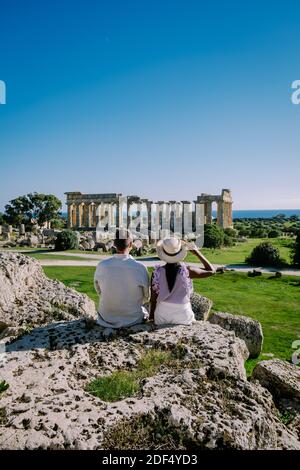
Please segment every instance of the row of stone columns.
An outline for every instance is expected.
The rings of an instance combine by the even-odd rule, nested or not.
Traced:
[[[73,203],[68,205],[68,219],[69,227],[74,228],[83,228],[87,229],[96,227],[106,229],[125,225],[130,229],[135,223],[137,218],[139,222],[139,226],[151,231],[152,225],[159,226],[164,230],[169,230],[172,221],[174,232],[180,232],[184,223],[184,218],[191,217],[190,201],[183,201],[179,202],[173,201],[168,202],[162,201],[158,201],[155,205],[152,201],[146,200],[138,201],[126,201],[122,205],[118,202],[112,203],[86,203],[82,202],[78,204]],[[136,205],[136,213],[134,218],[131,210],[132,205]],[[124,216],[125,204],[127,204],[126,208],[127,220],[126,222],[122,220]],[[145,220],[144,212],[147,212],[147,220]],[[154,204],[156,210],[153,211]]]
[[[71,228],[86,229],[92,229],[96,228],[101,231],[112,230],[119,226],[150,234],[153,228],[160,227],[161,231],[185,234],[191,226],[195,226],[195,221],[197,217],[197,206],[202,207],[204,214],[203,220],[207,224],[212,224],[212,203],[215,201],[206,201],[199,204],[199,201],[195,201],[195,211],[192,212],[191,201],[159,201],[155,203],[146,199],[128,198],[123,197],[114,202],[86,203],[87,202],[74,203],[68,204],[68,223]],[[232,202],[218,200],[217,202],[217,222],[219,226],[226,227],[232,225]],[[131,209],[134,204],[137,207],[134,216]]]

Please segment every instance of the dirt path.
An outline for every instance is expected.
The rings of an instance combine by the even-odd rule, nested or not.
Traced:
[[[83,266],[96,267],[99,262],[107,257],[107,255],[103,255],[75,254],[80,258],[84,259],[76,261],[70,260],[40,260],[40,263],[44,266],[71,266],[78,267]],[[228,269],[240,272],[247,272],[254,269],[258,269],[264,273],[273,273],[279,270],[275,268],[260,268],[251,266],[239,265],[226,265],[214,264],[215,269],[223,266]],[[153,267],[160,264],[165,264],[157,258],[152,257],[144,258],[137,259],[137,261],[141,262],[147,267]],[[300,276],[300,270],[292,269],[283,269],[279,271],[284,275]],[[189,265],[194,266],[199,266],[199,263],[188,263]],[[67,256],[71,254],[63,253],[65,254],[60,253],[60,255]],[[57,255],[59,253],[52,253]]]

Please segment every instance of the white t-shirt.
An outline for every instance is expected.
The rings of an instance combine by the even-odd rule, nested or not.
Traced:
[[[101,295],[100,304],[98,314],[98,324],[106,327],[119,328],[124,326],[128,326],[142,322],[147,312],[143,304],[149,300],[149,279],[146,267],[141,263],[136,261],[129,255],[117,254],[100,262],[97,267],[94,278],[96,291]]]

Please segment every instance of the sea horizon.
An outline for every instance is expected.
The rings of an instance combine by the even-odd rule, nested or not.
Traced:
[[[238,210],[233,210],[233,219],[253,219],[257,218],[268,219],[275,217],[276,215],[283,214],[288,218],[294,215],[300,216],[300,209],[245,209],[245,210],[242,209]],[[212,211],[213,218],[217,218],[217,210]],[[67,219],[67,212],[62,212],[62,216]]]

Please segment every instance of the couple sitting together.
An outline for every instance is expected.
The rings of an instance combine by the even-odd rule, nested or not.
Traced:
[[[114,243],[117,253],[111,257],[100,262],[97,267],[94,280],[96,290],[101,296],[97,324],[104,327],[117,328],[130,326],[141,323],[147,320],[154,320],[155,325],[170,324],[190,325],[195,319],[190,300],[190,296],[193,290],[192,279],[208,277],[214,274],[214,268],[195,246],[189,251],[195,254],[204,267],[202,268],[188,266],[182,262],[187,255],[188,247],[185,242],[173,237],[160,240],[157,245],[157,255],[166,264],[155,267],[150,283],[147,268],[140,262],[134,260],[130,253],[132,246],[132,238],[126,230],[126,237],[121,237],[118,231]],[[144,304],[149,302],[150,296],[150,315]]]

